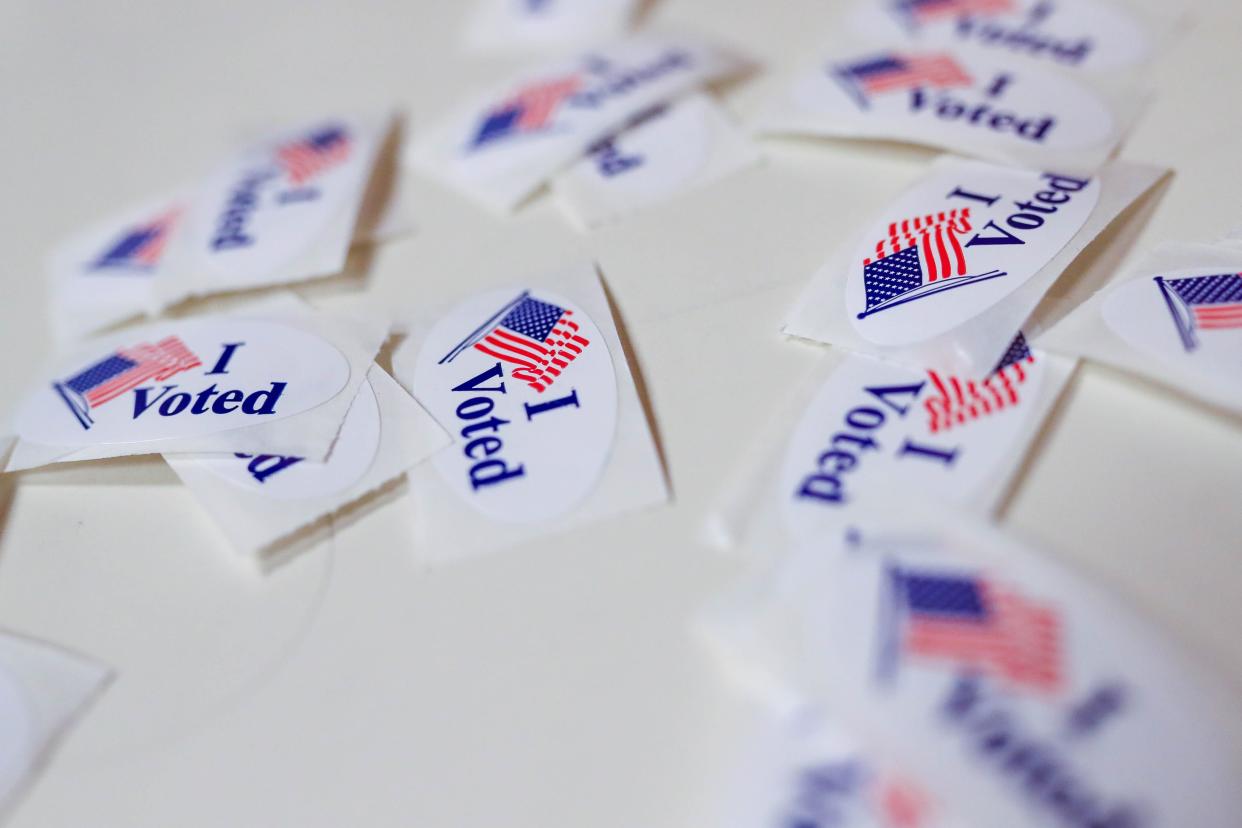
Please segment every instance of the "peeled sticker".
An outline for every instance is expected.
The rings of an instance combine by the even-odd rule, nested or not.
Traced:
[[[1237,415],[1242,412],[1242,248],[1228,244],[1166,244],[1156,249],[1039,338],[1050,348],[1100,361],[1143,375]]]
[[[1117,72],[1144,68],[1183,13],[1176,5],[1152,0],[1117,2],[1110,0],[862,0],[848,17],[848,25],[856,34],[871,37],[903,37],[921,46],[951,47],[971,46],[994,53],[999,57],[1019,56],[1069,70],[1092,72]]]
[[[428,537],[428,552],[450,557],[546,534],[573,524],[663,502],[667,497],[662,469],[605,296],[593,268],[583,266],[567,276],[472,296],[406,341],[393,356],[395,373],[457,441],[412,475],[412,489],[417,502],[416,524]]]
[[[562,209],[580,229],[587,230],[668,200],[684,192],[713,182],[760,160],[758,150],[707,95],[697,94],[659,107],[639,118],[637,124],[595,145],[586,157],[553,180],[552,190]]]
[[[445,431],[384,370],[373,366],[350,408],[328,458],[323,463],[296,456],[241,453],[229,455],[168,455],[165,459],[240,551],[267,557],[293,535],[367,496],[450,443]]]
[[[96,663],[46,644],[16,634],[0,632],[0,741],[0,819],[7,815],[39,768],[45,764],[56,744],[112,678],[110,670]]]
[[[469,100],[415,140],[407,157],[413,167],[463,192],[491,209],[502,212],[511,210],[598,142],[649,108],[746,69],[746,62],[709,41],[695,36],[647,33],[611,43],[579,57],[557,61],[524,73],[521,77]]]
[[[953,50],[886,45],[833,47],[809,72],[799,76],[768,108],[757,127],[763,133],[852,138],[876,138],[927,145],[1002,163],[1090,175],[1111,156],[1138,112],[1144,97],[1133,83],[1112,85],[1076,76],[1031,61],[961,47]]]
[[[849,727],[856,738],[898,761],[965,819],[976,825],[1232,826],[1242,801],[1237,785],[1238,757],[1218,734],[1233,710],[1226,689],[1213,677],[1185,662],[1179,649],[1107,597],[993,529],[953,515],[926,515],[905,525],[881,509],[861,536],[845,544],[826,537],[779,562],[771,587],[749,614],[756,636],[779,652],[784,677]]]
[[[929,174],[887,208],[852,245],[841,252],[814,277],[785,326],[786,333],[861,351],[917,367],[929,367],[978,375],[995,365],[1050,287],[1082,250],[1128,206],[1164,175],[1157,169],[1114,161],[1089,178],[997,166],[943,156]]]
[[[184,218],[185,225],[169,253],[170,262],[156,285],[156,305],[167,306],[191,296],[283,284],[338,273],[344,266],[381,147],[393,128],[393,118],[389,116],[366,119],[329,118],[248,146],[210,175],[193,195]]]
[[[844,530],[858,517],[858,504],[885,502],[906,493],[986,515],[997,507],[1073,371],[1073,360],[1031,350],[1020,333],[999,363],[983,377],[969,378],[934,370],[920,372],[860,355],[845,356],[797,414],[795,423],[781,423],[774,454],[749,468],[733,485],[709,523],[712,539],[721,544],[760,547],[795,545]]]
[[[324,457],[384,335],[376,326],[354,325],[316,313],[292,297],[284,297],[228,314],[166,321],[118,332],[83,344],[44,369],[44,380],[25,396],[14,417],[14,432],[20,441],[8,470],[31,467],[58,459],[85,459],[166,451],[243,450],[255,444],[300,446],[311,456]]]
[[[621,34],[628,25],[638,4],[636,0],[476,0],[476,6],[466,32],[466,47],[473,51],[495,53],[521,53],[585,45]]]

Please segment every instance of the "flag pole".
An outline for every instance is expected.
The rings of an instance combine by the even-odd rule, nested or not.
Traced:
[[[1163,277],[1158,276],[1154,279],[1160,288],[1187,352],[1191,352],[1195,350],[1198,344],[1193,331],[1193,322],[1188,326],[1178,311],[1181,305],[1180,300],[1174,298],[1173,293],[1167,285]]]

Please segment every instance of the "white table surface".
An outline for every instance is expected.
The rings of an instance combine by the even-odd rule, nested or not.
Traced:
[[[624,316],[653,403],[676,494],[676,504],[430,573],[412,564],[408,499],[403,495],[339,531],[334,541],[264,579],[237,561],[211,522],[158,458],[60,468],[0,479],[0,624],[94,655],[118,669],[118,680],[65,744],[12,819],[13,827],[379,826],[677,828],[699,824],[694,804],[720,782],[712,770],[756,721],[687,630],[689,616],[740,570],[694,541],[698,524],[749,437],[822,351],[781,340],[776,328],[800,287],[858,218],[872,214],[924,170],[929,152],[843,145],[771,144],[768,164],[593,235],[577,235],[544,199],[503,222],[430,183],[414,182],[418,236],[379,248],[357,285],[408,308],[589,256],[598,259]],[[41,259],[57,239],[116,208],[193,177],[246,132],[346,108],[402,105],[416,128],[471,86],[503,74],[509,63],[465,59],[456,50],[465,2],[52,3],[16,0],[0,8],[0,73],[5,127],[0,232],[7,258],[0,315],[0,389],[21,389],[49,346]],[[1119,594],[1242,688],[1242,565],[1242,431],[1233,423],[1113,371],[1088,365],[1073,383],[1004,515],[1004,523]],[[1206,240],[1242,223],[1236,149],[1242,109],[1227,102],[1238,77],[1236,42],[1242,11],[1233,0],[1205,0],[1190,31],[1155,68],[1159,95],[1124,155],[1175,167],[1178,175],[1135,244],[1136,252],[1164,239]],[[813,1],[663,0],[653,19],[688,23],[744,43],[776,69],[809,52],[839,4]],[[736,111],[754,111],[756,85],[730,95]]]

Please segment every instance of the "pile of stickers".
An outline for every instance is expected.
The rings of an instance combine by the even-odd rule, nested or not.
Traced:
[[[1161,184],[1170,171],[1115,158],[1148,96],[1143,70],[1181,21],[1158,0],[862,0],[842,13],[837,37],[808,70],[778,83],[754,125],[754,133],[913,143],[947,150],[906,193],[847,236],[811,280],[784,325],[786,335],[824,344],[822,367],[761,438],[705,522],[705,537],[752,560],[752,574],[694,621],[725,671],[771,713],[763,744],[750,745],[710,824],[796,828],[851,826],[1229,826],[1242,808],[1237,759],[1215,734],[1232,709],[1227,691],[1136,617],[990,523],[1081,357],[1135,371],[1218,410],[1242,416],[1242,241],[1166,244],[1117,274],[1114,257],[1082,254]],[[245,145],[198,182],[153,199],[68,241],[50,258],[52,317],[62,350],[13,412],[5,469],[160,453],[240,553],[267,569],[332,531],[333,522],[383,502],[396,481],[408,476],[420,561],[444,563],[668,500],[666,473],[602,277],[590,262],[403,319],[354,296],[316,306],[279,287],[349,272],[350,248],[408,234],[397,167],[403,162],[502,216],[546,192],[583,232],[651,207],[758,162],[757,143],[726,114],[714,96],[756,67],[734,50],[689,32],[624,33],[636,13],[634,0],[483,0],[468,26],[469,49],[542,51],[541,62],[403,139],[394,116],[333,117]],[[60,730],[106,681],[106,669],[12,635],[0,638],[0,720],[22,737],[0,745],[0,803],[9,800]]]

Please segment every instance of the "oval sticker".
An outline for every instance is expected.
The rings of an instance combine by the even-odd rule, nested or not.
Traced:
[[[846,284],[846,307],[852,325],[867,341],[886,346],[909,345],[940,335],[979,315],[1021,287],[1065,247],[1090,216],[1100,196],[1099,181],[963,161],[942,164],[888,208],[857,249]]]
[[[593,490],[608,460],[616,431],[617,407],[616,379],[607,343],[588,315],[570,301],[545,290],[492,291],[462,303],[433,327],[419,352],[412,385],[416,397],[458,440],[456,445],[438,453],[431,461],[449,487],[481,513],[498,520],[529,523],[551,519],[573,508]]]
[[[1140,23],[1123,9],[1090,0],[1002,0],[991,4],[991,11],[962,10],[961,4],[950,2],[932,3],[903,0],[874,0],[861,4],[852,19],[853,28],[872,36],[902,36],[914,38],[921,44],[951,45],[967,44],[1042,61],[1070,69],[1102,70],[1135,65],[1147,59],[1152,49],[1151,38]]]
[[[333,398],[350,380],[350,363],[332,344],[312,333],[283,323],[220,317],[171,321],[111,337],[59,360],[45,386],[29,395],[17,414],[16,431],[23,440],[55,446],[84,446],[197,436],[286,418],[308,410]]]
[[[1166,363],[1242,390],[1242,275],[1211,268],[1181,270],[1129,281],[1110,292],[1101,308],[1101,315],[1109,328],[1131,346]]]
[[[290,456],[237,454],[233,457],[212,457],[198,461],[201,467],[247,492],[282,501],[301,500],[329,496],[348,489],[364,477],[371,468],[379,448],[382,427],[379,406],[369,380],[363,383],[341,427],[338,437],[326,462],[308,462],[303,458]]]
[[[964,504],[989,498],[981,486],[998,483],[999,469],[1016,461],[1014,451],[1027,427],[1046,373],[1043,359],[1032,354],[1020,336],[995,370],[985,381],[969,381],[932,371],[921,373],[860,355],[847,358],[828,379],[805,410],[788,443],[777,481],[784,527],[795,540],[810,540],[828,529],[839,529],[857,500],[900,497],[893,492],[913,493],[934,492],[939,499]]]
[[[364,166],[371,155],[358,136],[345,123],[329,122],[307,131],[292,134],[283,140],[257,147],[234,159],[209,178],[197,201],[208,208],[194,213],[189,221],[189,234],[198,259],[212,273],[234,278],[240,275],[264,275],[295,259],[314,241],[356,191],[356,184],[366,173]]]
[[[1116,140],[1113,115],[1097,94],[1070,77],[1029,65],[1016,68],[993,56],[922,49],[886,50],[865,52],[833,61],[795,85],[792,92],[797,109],[822,115],[833,123],[853,123],[872,135],[956,150],[972,146],[1009,146],[1034,152],[1105,150]]]
[[[22,691],[15,678],[0,666],[0,733],[4,734],[0,741],[0,804],[16,789],[29,770],[33,759],[34,737],[31,711]]]

